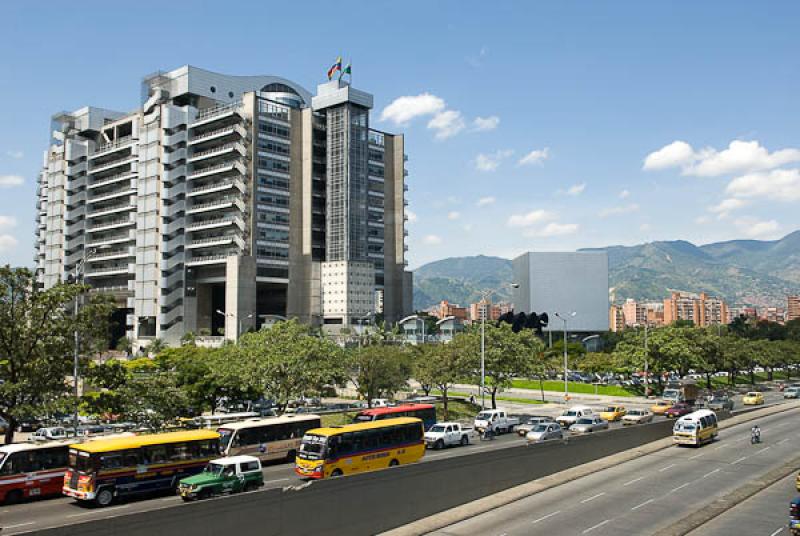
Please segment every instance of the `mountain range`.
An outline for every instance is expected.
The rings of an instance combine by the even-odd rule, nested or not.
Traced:
[[[735,240],[698,246],[686,241],[658,241],[632,246],[613,246],[583,249],[578,251],[607,251],[609,258],[609,282],[612,299],[617,303],[628,299],[661,301],[672,290],[703,292],[722,297],[731,305],[786,306],[786,295],[800,293],[800,231],[796,231],[778,240],[769,241],[749,240]],[[485,289],[496,289],[495,300],[510,300],[508,284],[513,280],[511,261],[503,258],[479,255],[470,257],[452,257],[425,264],[414,271],[414,310],[424,309],[445,300],[464,306],[477,301]]]

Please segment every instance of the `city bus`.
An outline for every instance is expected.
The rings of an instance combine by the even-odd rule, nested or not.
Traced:
[[[316,479],[340,476],[376,470],[419,461],[425,453],[424,432],[422,421],[416,418],[403,417],[341,426],[320,428],[309,430],[303,438],[297,457],[295,471],[301,478]]]
[[[269,418],[257,418],[225,425],[217,429],[220,436],[220,446],[221,454],[228,456],[249,455],[258,457],[262,462],[283,459],[293,461],[300,447],[302,437],[307,431],[321,426],[321,417],[313,414],[295,414]]]
[[[67,441],[31,444],[32,443],[17,443],[0,446],[0,503],[12,504],[28,498],[41,497],[60,494],[67,465],[69,445],[75,440]]]
[[[69,445],[68,467],[63,480],[63,494],[83,501],[93,501],[99,506],[107,506],[116,498],[134,494],[164,490],[175,489],[180,479],[200,472],[209,461],[217,457],[219,452],[219,433],[208,430],[195,430],[95,440],[90,442]]]
[[[714,441],[718,434],[718,423],[716,414],[712,410],[702,409],[681,417],[675,422],[673,429],[673,435],[674,443],[681,445],[693,445],[697,446]]]
[[[353,418],[353,423],[370,422],[385,419],[389,419],[403,417],[410,417],[422,420],[425,430],[429,430],[437,421],[435,407],[430,404],[404,404],[402,405],[367,409],[360,412]]]
[[[255,412],[240,412],[238,413],[222,413],[211,415],[203,415],[192,418],[189,422],[195,427],[213,430],[225,424],[242,421],[247,419],[258,418],[262,415]]]

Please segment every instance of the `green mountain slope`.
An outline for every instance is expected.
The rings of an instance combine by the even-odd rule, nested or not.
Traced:
[[[632,298],[643,300],[660,300],[667,296],[670,289],[704,292],[724,297],[729,303],[762,306],[770,305],[785,306],[787,294],[800,292],[800,230],[775,241],[738,240],[697,246],[687,241],[668,241],[647,243],[635,246],[612,246],[585,250],[606,250],[609,255],[609,279],[616,301]],[[478,256],[443,259],[420,267],[415,273],[414,305],[416,309],[426,308],[444,299],[464,305],[478,300],[481,289],[500,289],[498,295],[507,300],[510,296],[507,286],[513,279],[510,260],[495,257]]]

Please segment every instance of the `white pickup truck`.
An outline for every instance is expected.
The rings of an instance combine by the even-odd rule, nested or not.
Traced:
[[[491,425],[492,431],[496,434],[511,432],[520,424],[520,420],[509,416],[505,410],[499,409],[485,410],[479,413],[474,420],[474,426],[476,430],[480,430],[485,429]]]
[[[425,442],[427,447],[435,449],[440,449],[446,446],[461,445],[463,446],[469,444],[469,435],[473,428],[464,426],[456,422],[443,422],[433,425],[424,435]]]

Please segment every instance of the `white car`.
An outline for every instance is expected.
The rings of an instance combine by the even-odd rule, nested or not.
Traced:
[[[491,426],[491,430],[496,434],[512,432],[520,423],[518,418],[510,417],[505,410],[499,409],[495,409],[491,410],[487,409],[480,412],[475,418],[473,425],[476,430],[484,430]]]
[[[582,418],[586,417],[590,417],[593,415],[593,411],[591,407],[582,405],[576,405],[564,411],[556,420],[563,428],[568,428]]]
[[[68,431],[62,427],[47,427],[43,428],[40,428],[30,436],[30,440],[36,442],[53,441],[66,439],[70,437],[74,437],[74,433]]]
[[[533,443],[556,439],[563,439],[563,432],[561,427],[558,423],[552,422],[545,422],[535,425],[531,431],[527,433],[525,437],[529,443]]]
[[[389,407],[391,404],[389,399],[382,398],[378,398],[376,399],[372,399],[371,403],[371,407],[374,408],[385,407]]]
[[[441,422],[432,426],[424,435],[425,442],[427,447],[435,449],[440,449],[448,446],[459,445],[464,446],[469,444],[469,434],[472,430],[456,422]]]

